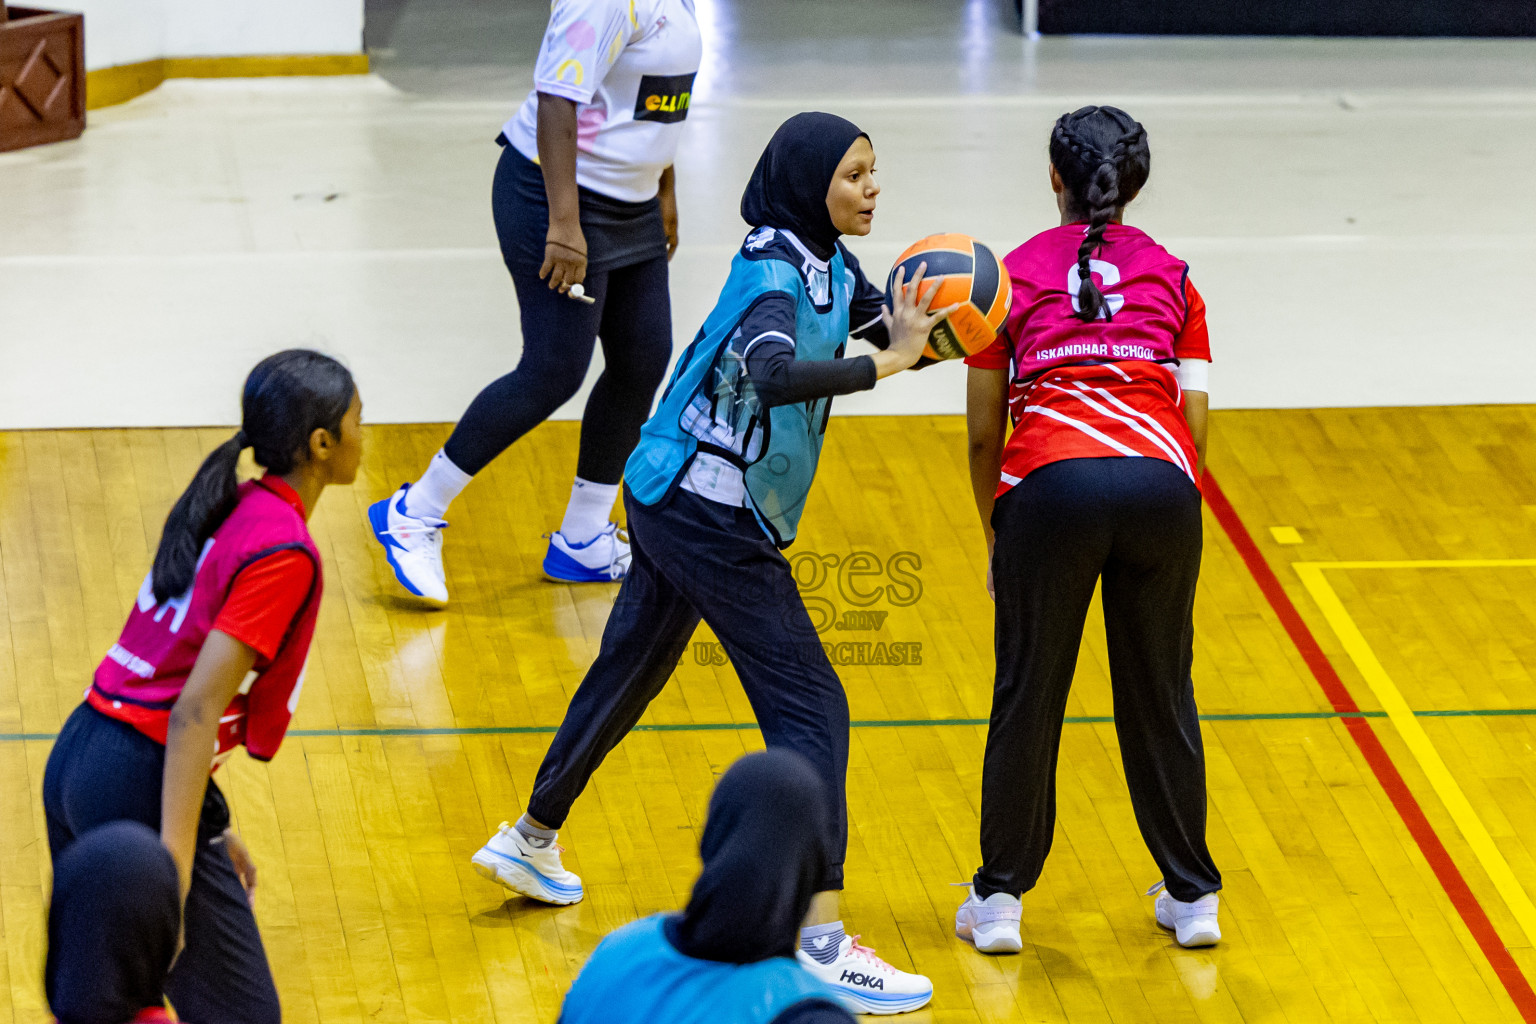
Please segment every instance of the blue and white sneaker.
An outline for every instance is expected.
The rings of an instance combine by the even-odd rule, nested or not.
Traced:
[[[569,905],[583,900],[584,892],[580,877],[564,869],[560,859],[562,848],[553,842],[543,848],[534,847],[510,823],[502,822],[497,833],[471,858],[475,871],[483,877],[529,898],[554,905]]]
[[[616,524],[610,523],[596,537],[582,544],[573,544],[560,532],[551,533],[549,547],[542,564],[545,575],[552,581],[573,583],[621,581],[627,573],[631,558],[630,544]]]
[[[901,971],[877,956],[873,949],[858,944],[858,936],[844,936],[837,957],[829,964],[822,964],[802,950],[796,950],[797,961],[805,968],[833,989],[846,1009],[855,1014],[886,1015],[915,1011],[928,1004],[932,998],[933,988],[930,979],[925,976]]]
[[[393,495],[370,506],[368,515],[375,537],[384,548],[387,558],[396,578],[407,591],[426,602],[439,606],[446,605],[448,598],[441,552],[442,543],[441,530],[448,525],[444,520],[418,518],[405,513],[405,497],[410,485],[405,484]]]

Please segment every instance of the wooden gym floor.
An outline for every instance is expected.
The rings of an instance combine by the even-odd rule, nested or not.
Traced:
[[[991,681],[991,611],[963,463],[964,425],[957,417],[836,420],[797,556],[809,594],[831,612],[886,611],[828,632],[828,641],[920,645],[921,665],[850,665],[842,670],[854,714],[846,923],[895,964],[931,974],[937,996],[913,1021],[1536,1021],[1536,909],[1536,695],[1536,406],[1223,413],[1214,414],[1205,560],[1197,613],[1196,688],[1205,717],[1213,847],[1224,875],[1222,946],[1183,952],[1154,925],[1144,890],[1158,877],[1136,831],[1117,757],[1101,625],[1091,618],[1062,744],[1059,835],[1040,887],[1025,898],[1026,952],[986,959],[952,937],[952,911],[977,860],[979,775]],[[561,836],[590,895],[570,909],[511,901],[471,872],[468,858],[502,819],[517,815],[551,731],[595,650],[616,586],[554,586],[538,577],[543,532],[557,523],[574,461],[576,424],[546,424],[472,486],[455,510],[445,549],[454,603],[445,614],[420,611],[401,598],[365,528],[365,505],[415,475],[447,433],[443,426],[369,428],[365,470],[355,488],[327,495],[312,524],[326,559],[328,588],[300,713],[282,753],[267,767],[239,756],[219,775],[261,869],[257,911],[290,1022],[549,1022],[588,951],[613,926],[683,904],[696,870],[696,843],[713,777],[760,740],[732,672],[694,649],[641,725],[600,771]],[[38,790],[52,735],[73,707],[137,590],[167,507],[224,429],[0,433],[0,1022],[44,1020],[39,978],[49,866]]]

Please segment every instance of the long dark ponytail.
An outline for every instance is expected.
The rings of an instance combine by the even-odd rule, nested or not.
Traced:
[[[1114,216],[1144,185],[1150,174],[1150,152],[1144,127],[1119,108],[1108,106],[1087,106],[1060,117],[1053,126],[1049,149],[1050,158],[1068,192],[1069,209],[1088,221],[1088,228],[1078,253],[1079,286],[1076,317],[1090,323],[1103,313],[1107,319],[1112,314],[1091,275],[1090,258],[1102,245],[1105,231]]]
[[[156,602],[165,602],[191,587],[204,543],[233,510],[237,499],[237,465],[242,449],[253,446],[255,461],[270,474],[285,475],[308,458],[309,437],[318,428],[340,437],[341,422],[351,404],[356,389],[351,373],[336,360],[312,350],[296,349],[279,352],[264,359],[247,376],[242,395],[242,423],[238,432],[208,455],[168,515],[153,563],[152,586]]]

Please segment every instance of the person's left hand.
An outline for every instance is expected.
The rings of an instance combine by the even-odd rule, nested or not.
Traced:
[[[257,870],[248,848],[238,834],[232,829],[226,829],[223,835],[224,844],[238,876],[250,902],[254,906],[254,898],[257,882]]]

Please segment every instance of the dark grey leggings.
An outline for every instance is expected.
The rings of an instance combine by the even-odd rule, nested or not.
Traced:
[[[583,283],[591,305],[560,294],[537,276],[549,221],[540,171],[512,147],[506,147],[498,163],[492,189],[492,207],[501,250],[517,291],[524,351],[516,368],[485,387],[466,410],[444,448],[450,460],[463,471],[473,476],[577,393],[587,375],[596,343],[601,340],[605,366],[588,399],[582,418],[577,476],[597,483],[617,484],[666,371],[673,348],[666,244],[655,202],[627,205],[582,190],[582,220],[593,262]]]
[[[577,393],[588,372],[596,341],[601,340],[606,365],[588,398],[582,420],[577,476],[599,483],[617,485],[672,355],[667,263],[663,256],[634,266],[587,274],[584,288],[597,302],[588,305],[558,294],[533,272],[512,271],[521,310],[523,354],[516,368],[485,387],[467,409],[444,447],[450,460],[472,476]]]
[[[1155,458],[1113,458],[1060,460],[1034,471],[997,501],[992,519],[995,531],[996,679],[983,773],[981,830],[982,866],[974,876],[978,898],[1001,890],[1017,896],[1035,886],[1051,846],[1055,821],[1055,774],[1065,708],[1094,586],[1101,578],[1116,728],[1135,815],[1140,831],[1174,898],[1188,902],[1222,887],[1205,840],[1207,803],[1203,749],[1191,674],[1193,643],[1192,610],[1202,551],[1201,498],[1195,486],[1175,465]]]

